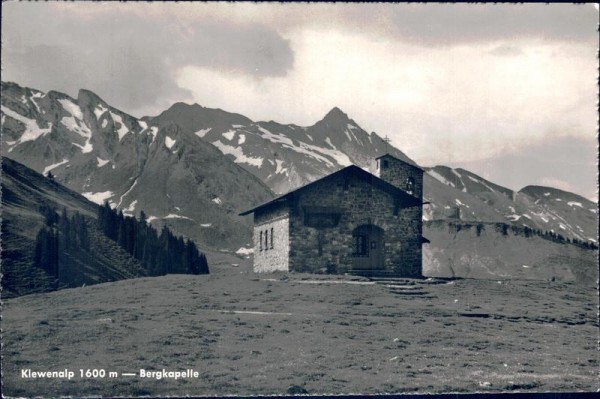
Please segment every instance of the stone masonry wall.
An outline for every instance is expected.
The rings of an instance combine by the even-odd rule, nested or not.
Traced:
[[[423,172],[419,169],[412,166],[391,156],[383,156],[378,161],[377,176],[383,180],[405,191],[407,188],[407,181],[409,177],[414,178],[414,190],[412,195],[418,198],[422,199],[423,195]],[[384,161],[387,161],[388,165],[387,169],[383,166]]]
[[[384,266],[386,270],[395,271],[399,276],[420,277],[422,272],[421,259],[421,216],[422,210],[421,206],[400,209],[398,215],[394,215],[395,200],[392,195],[357,178],[341,174],[308,187],[300,193],[295,203],[291,206],[289,219],[290,229],[290,252],[289,269],[298,272],[325,272],[329,265],[335,265],[338,274],[351,270],[352,262],[353,242],[352,233],[355,228],[362,225],[371,224],[381,227],[385,233]],[[342,213],[338,226],[331,228],[313,228],[304,225],[304,207],[338,207]],[[322,255],[319,255],[319,234],[322,247]]]
[[[254,251],[254,263],[253,268],[254,272],[289,271],[289,251],[290,247],[289,230],[289,220],[288,211],[285,206],[279,206],[268,210],[255,213],[255,224],[253,233]],[[271,247],[271,232],[273,232],[273,247]],[[265,246],[265,234],[268,233],[268,239]],[[261,241],[261,231],[262,233],[262,244]]]

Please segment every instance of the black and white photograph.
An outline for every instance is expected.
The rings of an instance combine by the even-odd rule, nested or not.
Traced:
[[[6,1],[2,3],[1,94],[1,358],[2,398],[129,397],[568,393],[599,392],[598,137],[599,3],[431,3]]]

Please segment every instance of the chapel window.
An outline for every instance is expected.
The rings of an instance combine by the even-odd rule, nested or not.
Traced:
[[[274,234],[274,230],[275,229],[271,228],[271,235],[270,240],[271,238],[270,244],[270,248],[273,249],[274,247],[274,237],[273,239]]]
[[[413,194],[414,190],[414,186],[415,182],[414,183],[414,178],[410,177],[407,180],[406,185],[406,189],[407,193],[412,194]]]
[[[264,250],[263,249],[263,231],[260,231],[260,241],[259,239],[260,251]]]
[[[268,250],[268,230],[266,230],[265,233],[265,240],[264,242],[265,250]]]

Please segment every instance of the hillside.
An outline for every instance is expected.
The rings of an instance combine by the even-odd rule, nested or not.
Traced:
[[[47,206],[61,213],[63,208],[71,215],[77,212],[85,217],[90,240],[90,250],[76,248],[60,254],[69,260],[67,269],[62,270],[57,281],[59,287],[70,287],[144,276],[145,274],[140,264],[119,247],[115,242],[105,237],[97,227],[95,221],[97,206],[73,191],[4,156],[2,163],[2,297],[8,297],[52,290],[56,283],[55,279],[42,269],[34,266],[33,260],[36,237],[41,228],[45,226],[45,219],[40,206]]]
[[[598,251],[564,242],[556,242],[542,236],[528,235],[503,223],[472,223],[451,219],[424,222],[424,234],[432,243],[423,246],[423,272],[425,276],[440,277],[454,277],[483,279],[540,280],[575,281],[579,283],[595,286],[598,278]]]
[[[597,204],[575,194],[548,187],[536,186],[528,186],[517,192],[493,183],[471,172],[460,168],[454,169],[442,165],[427,169],[424,184],[424,197],[432,204],[424,209],[428,220],[443,219],[456,216],[456,211],[460,210],[460,220],[468,221],[503,222],[561,234],[567,238],[581,240],[597,244]]]
[[[105,200],[128,215],[138,215],[143,209],[151,223],[159,229],[163,224],[201,244],[217,249],[228,248],[234,250],[249,242],[251,221],[236,216],[250,205],[263,202],[272,197],[270,189],[258,179],[221,154],[216,148],[194,135],[189,135],[175,123],[154,124],[133,117],[111,106],[91,91],[81,90],[76,99],[55,91],[45,93],[10,83],[2,82],[2,156],[8,156],[41,173],[52,172],[56,180],[100,205]]]
[[[211,275],[197,276],[176,275],[128,280],[6,300],[3,307],[3,392],[9,396],[182,396],[267,395],[306,392],[313,394],[364,394],[403,393],[596,391],[598,387],[596,287],[563,281],[429,280],[377,283],[354,277],[294,274],[261,276],[252,273],[249,262],[233,257],[211,265]],[[97,368],[119,373],[115,378],[21,379],[20,370],[28,367],[35,371]],[[199,378],[174,379],[139,378],[139,370],[164,370],[170,371],[197,370]]]

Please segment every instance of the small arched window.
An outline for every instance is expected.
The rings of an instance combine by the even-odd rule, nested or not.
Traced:
[[[407,193],[412,194],[413,194],[414,190],[414,186],[415,182],[414,183],[414,178],[410,177],[407,180],[406,185],[406,189]]]
[[[260,251],[264,250],[263,249],[263,231],[260,231],[260,240],[259,238]]]
[[[274,230],[275,229],[271,228],[270,246],[271,249],[275,248],[274,247]]]

